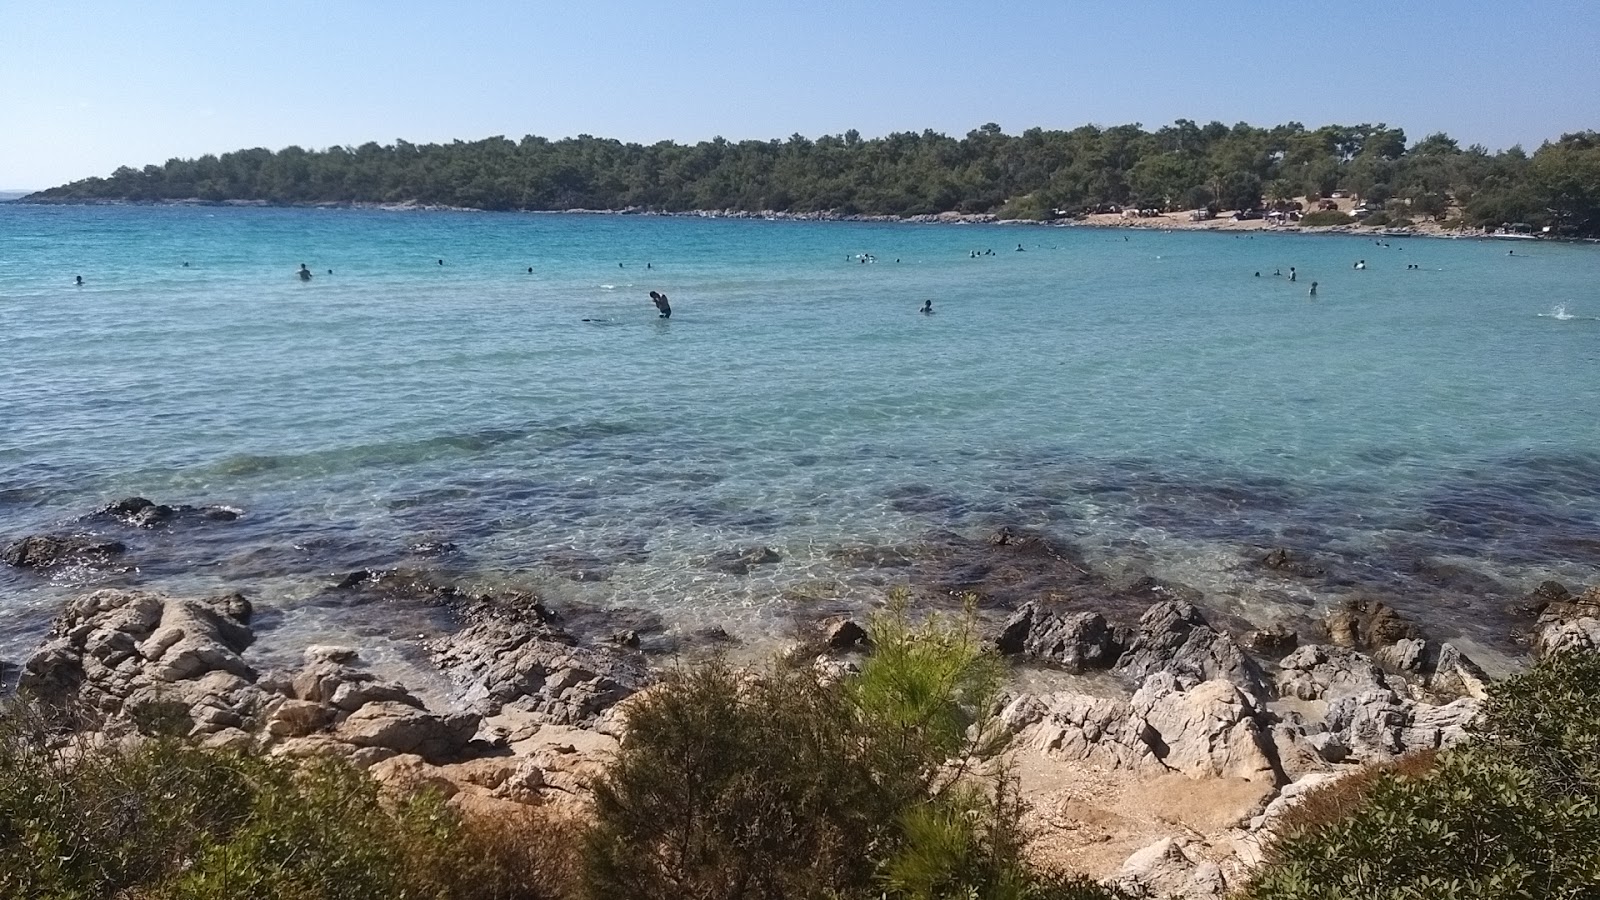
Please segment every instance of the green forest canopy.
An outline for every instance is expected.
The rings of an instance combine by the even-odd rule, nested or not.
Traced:
[[[1468,227],[1525,223],[1572,235],[1600,234],[1600,131],[1570,133],[1529,155],[1518,146],[1496,154],[1435,133],[1408,147],[1404,131],[1381,124],[1308,128],[1296,122],[1268,128],[1181,120],[1151,132],[1136,124],[1007,134],[991,122],[958,139],[929,130],[865,140],[854,130],[813,140],[796,134],[786,140],[639,144],[582,135],[557,141],[535,136],[417,145],[405,141],[308,151],[294,145],[276,152],[258,148],[115,171],[109,178],[89,178],[33,194],[34,201],[252,200],[280,204],[333,202],[414,203],[492,210],[641,209],[660,211],[719,210],[810,212],[903,216],[948,212],[993,213],[1008,218],[1054,218],[1110,205],[1179,209],[1238,209],[1346,190],[1371,203],[1400,201],[1409,217],[1448,218]]]

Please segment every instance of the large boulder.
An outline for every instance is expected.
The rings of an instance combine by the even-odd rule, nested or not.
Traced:
[[[1111,880],[1112,884],[1133,895],[1141,897],[1174,898],[1178,900],[1220,900],[1226,895],[1228,886],[1222,870],[1216,863],[1190,856],[1186,851],[1187,842],[1172,838],[1163,838],[1131,855]]]
[[[552,725],[592,725],[605,710],[647,685],[652,680],[640,654],[612,645],[589,648],[575,646],[570,638],[539,623],[486,618],[434,643],[434,660],[462,689],[463,702],[489,716],[508,706],[536,714]]]
[[[1109,668],[1123,650],[1113,630],[1101,614],[1089,612],[1050,612],[1031,600],[1018,610],[1005,625],[996,642],[998,650],[1006,654],[1022,654],[1060,665],[1075,673],[1092,668]]]
[[[1219,679],[1203,682],[1185,691],[1170,673],[1160,672],[1151,676],[1129,702],[1133,714],[1147,726],[1143,734],[1153,739],[1152,750],[1165,767],[1193,777],[1233,777],[1251,781],[1282,782],[1270,736],[1257,719],[1259,710],[1251,698],[1233,683]]]
[[[17,568],[42,571],[69,565],[103,565],[126,552],[126,546],[117,541],[82,535],[32,535],[13,542],[0,550],[0,561]]]
[[[1186,689],[1207,681],[1220,679],[1233,683],[1255,700],[1263,701],[1270,695],[1262,669],[1228,635],[1211,627],[1197,607],[1187,601],[1169,600],[1155,603],[1142,615],[1137,626],[1124,642],[1125,646],[1112,671],[1141,686],[1149,676],[1158,672],[1170,673],[1178,685]]]
[[[460,756],[476,733],[480,720],[478,715],[465,713],[435,714],[401,702],[382,701],[366,704],[347,716],[336,728],[335,735],[339,740],[357,747],[382,749],[404,754],[415,754],[430,762],[448,762]]]
[[[241,515],[238,510],[221,506],[209,506],[171,505],[156,503],[144,497],[132,496],[109,505],[96,513],[97,517],[109,518],[129,526],[148,529],[169,524],[182,519],[223,522],[236,520]]]

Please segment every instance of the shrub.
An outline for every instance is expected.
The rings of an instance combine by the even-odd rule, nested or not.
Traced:
[[[1107,897],[1081,882],[1063,881],[1058,892],[1024,864],[1019,802],[999,761],[1005,739],[995,724],[1001,663],[981,648],[973,619],[908,623],[902,596],[872,624],[874,651],[857,676],[826,684],[810,672],[777,666],[751,676],[718,661],[674,672],[630,711],[627,738],[597,789],[596,822],[587,842],[586,885],[591,897],[690,898],[709,900],[845,897],[946,898]]]
[[[1308,227],[1320,227],[1350,224],[1355,220],[1345,212],[1334,210],[1318,210],[1304,214],[1300,220],[1300,225]]]
[[[541,900],[566,896],[573,881],[575,828],[530,813],[501,820],[463,820],[431,795],[384,803],[374,782],[362,771],[333,758],[300,762],[203,749],[170,737],[107,744],[94,735],[56,732],[57,714],[20,699],[0,706],[0,897],[44,897],[68,900],[122,896],[153,900],[370,900],[425,897],[440,900]]]
[[[1600,696],[1600,656],[1571,654],[1540,661],[1533,669],[1494,688],[1471,738],[1462,748],[1442,754],[1433,772],[1415,778],[1387,772],[1378,776],[1364,802],[1343,819],[1293,832],[1274,847],[1274,859],[1258,873],[1246,896],[1267,900],[1340,900],[1344,898],[1419,898],[1592,897],[1600,893]]]

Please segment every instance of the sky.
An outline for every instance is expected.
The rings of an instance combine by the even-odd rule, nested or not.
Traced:
[[[319,148],[403,139],[416,143],[534,134],[554,138],[586,134],[636,141],[809,137],[855,129],[868,137],[929,128],[957,136],[992,121],[1008,131],[1138,123],[1152,129],[1181,118],[1261,125],[1382,122],[1404,128],[1411,141],[1436,131],[1497,150],[1600,127],[1600,0],[1374,0],[1341,2],[1208,0],[1002,0],[996,3],[903,0],[785,3],[616,0],[411,2],[168,2],[0,0],[0,189],[36,189],[132,166],[259,146]]]

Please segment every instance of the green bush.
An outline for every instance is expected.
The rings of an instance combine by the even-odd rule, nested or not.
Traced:
[[[1355,220],[1345,212],[1334,210],[1317,210],[1303,215],[1298,224],[1308,227],[1320,227],[1351,224]]]
[[[1551,658],[1494,689],[1468,744],[1442,755],[1433,771],[1419,777],[1381,774],[1364,803],[1342,820],[1290,834],[1272,849],[1272,860],[1259,872],[1246,895],[1257,900],[1343,900],[1347,898],[1576,898],[1600,895],[1600,659],[1588,654]]]
[[[577,840],[551,820],[464,821],[430,794],[394,802],[381,801],[377,785],[364,772],[336,759],[294,761],[203,749],[168,737],[114,745],[53,730],[58,717],[26,701],[14,700],[0,708],[0,897],[63,900],[120,897],[160,900],[387,900],[392,897],[443,900],[534,900],[564,896],[574,877],[560,850]],[[529,843],[555,835],[567,844]]]
[[[596,823],[588,843],[587,886],[592,897],[736,899],[741,898],[1100,898],[1112,896],[1093,883],[1042,877],[1024,865],[1019,803],[1000,758],[1005,742],[995,720],[1001,669],[996,657],[981,649],[973,621],[908,624],[902,600],[872,623],[873,652],[858,675],[823,684],[811,672],[776,666],[758,675],[743,674],[719,661],[675,673],[630,711],[627,739],[597,790]]]

